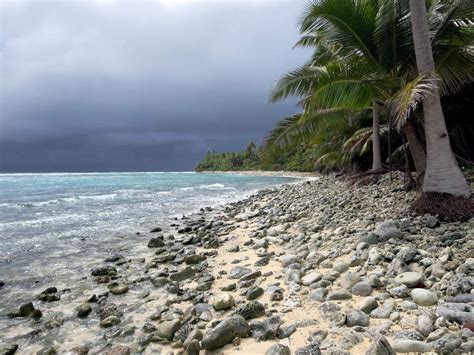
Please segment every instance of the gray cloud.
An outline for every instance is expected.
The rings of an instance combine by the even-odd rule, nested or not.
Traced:
[[[88,1],[72,2],[1,2],[1,14],[0,171],[15,171],[190,170],[205,151],[212,149],[230,150],[242,148],[250,139],[260,140],[275,121],[296,111],[295,101],[274,105],[267,104],[267,93],[280,74],[302,63],[307,57],[307,51],[290,49],[297,38],[296,21],[302,4],[298,2],[261,1],[182,3],[172,6],[170,0],[163,3],[155,1],[131,2]]]

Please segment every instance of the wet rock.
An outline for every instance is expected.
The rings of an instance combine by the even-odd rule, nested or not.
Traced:
[[[217,310],[225,310],[231,308],[235,305],[235,301],[232,295],[231,294],[226,292],[223,292],[216,295],[213,300],[213,307]]]
[[[195,275],[196,271],[194,268],[190,267],[187,267],[181,271],[175,273],[170,276],[170,279],[174,281],[179,282],[183,281],[192,277]]]
[[[157,237],[150,239],[147,245],[149,249],[150,248],[160,248],[165,246],[165,244],[163,240],[163,237]]]
[[[106,276],[113,277],[117,275],[117,269],[114,267],[110,265],[108,265],[106,266],[100,267],[92,269],[91,274],[93,276]]]
[[[121,323],[121,319],[119,317],[112,315],[111,315],[101,321],[100,324],[101,327],[106,328],[112,327]]]
[[[273,344],[265,353],[265,355],[291,355],[291,352],[289,347],[285,345],[281,344]]]
[[[154,228],[149,232],[152,233],[157,233],[162,231],[162,228],[160,227],[156,227]]]
[[[430,344],[424,343],[425,342],[414,340],[398,339],[394,341],[393,346],[394,351],[398,353],[418,353],[429,352],[433,350],[432,346]]]
[[[246,295],[246,299],[250,301],[255,299],[261,296],[264,292],[263,288],[254,285],[247,290]]]
[[[5,355],[12,355],[16,353],[19,347],[18,344],[0,344],[0,354]]]
[[[159,324],[155,333],[160,337],[166,339],[169,341],[173,340],[174,335],[181,325],[181,320],[179,319],[173,319],[175,320],[165,321]]]
[[[45,347],[36,352],[36,355],[55,355],[57,354],[57,350],[53,347]]]
[[[265,314],[265,308],[260,302],[256,301],[252,301],[238,307],[236,311],[236,314],[240,315],[246,319],[246,320],[250,319],[257,318]]]
[[[91,305],[89,303],[85,303],[83,304],[82,304],[76,308],[77,313],[77,317],[81,318],[85,318],[91,313],[92,309]]]
[[[127,293],[129,289],[128,285],[115,282],[108,285],[108,288],[112,294],[117,295],[121,295]]]
[[[111,316],[122,317],[123,313],[123,312],[118,309],[117,305],[116,305],[112,303],[100,302],[96,310],[97,313],[100,319],[103,320],[108,317]]]
[[[58,292],[58,291],[56,287],[49,287],[40,293],[37,297],[38,300],[45,302],[52,302],[60,300],[60,295],[56,293]]]
[[[231,342],[237,336],[241,338],[245,338],[249,336],[250,332],[250,328],[247,322],[243,317],[237,315],[235,316],[229,317],[223,320],[216,326],[212,329],[206,333],[201,343],[203,349],[209,350],[213,350],[221,347]]]
[[[434,305],[438,302],[438,298],[436,294],[436,293],[433,292],[425,289],[418,288],[411,290],[411,296],[414,302],[418,305],[427,307],[430,306]]]
[[[274,339],[277,337],[279,328],[282,322],[279,316],[274,316],[262,321],[252,321],[250,325],[251,331],[251,337],[259,341],[262,341]]]
[[[410,288],[413,288],[421,284],[422,280],[422,274],[415,272],[404,272],[396,277],[395,280],[398,284],[399,283],[403,284]]]
[[[5,282],[2,280],[0,280],[0,287],[1,289],[4,285],[5,287]]]
[[[88,355],[90,350],[90,349],[87,345],[83,345],[81,346],[77,346],[72,348],[69,353],[71,355]]]
[[[37,309],[35,309],[31,301],[20,306],[18,311],[10,313],[7,315],[11,318],[24,317],[31,317],[37,319],[39,319],[42,315],[41,311]]]
[[[390,344],[387,340],[383,335],[379,334],[372,342],[369,348],[365,354],[366,355],[396,355],[395,351],[393,349]]]
[[[346,322],[349,327],[360,326],[368,326],[369,322],[369,316],[365,313],[359,310],[350,310],[346,315]]]

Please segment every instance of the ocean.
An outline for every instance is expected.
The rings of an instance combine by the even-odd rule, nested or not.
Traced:
[[[6,283],[0,290],[0,296],[8,296],[0,307],[0,312],[18,302],[28,289],[34,289],[37,285],[65,281],[71,274],[88,273],[88,267],[115,253],[139,254],[140,248],[146,246],[145,233],[157,226],[168,226],[174,219],[208,206],[215,206],[240,199],[260,189],[294,181],[295,178],[250,176],[231,174],[209,174],[174,172],[158,173],[62,173],[40,174],[0,174],[0,280]]]

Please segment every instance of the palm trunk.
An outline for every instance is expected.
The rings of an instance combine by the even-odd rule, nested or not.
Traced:
[[[407,139],[411,155],[415,165],[416,170],[418,177],[425,173],[426,166],[426,154],[424,148],[417,135],[414,124],[409,121],[404,125],[403,129]]]
[[[373,125],[372,142],[373,158],[372,171],[377,171],[382,170],[381,148],[380,143],[380,114],[379,107],[374,98],[373,103]]]
[[[436,87],[432,95],[428,96],[424,101],[423,106],[427,153],[427,163],[423,186],[423,192],[431,192],[446,193],[458,196],[469,196],[470,192],[466,180],[458,166],[451,148],[440,100],[439,90]],[[425,0],[409,0],[410,7],[412,28],[418,72],[420,74],[435,74],[435,69],[429,34]]]

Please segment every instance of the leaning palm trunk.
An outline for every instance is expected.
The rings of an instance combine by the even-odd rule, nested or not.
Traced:
[[[414,126],[413,122],[407,121],[407,123],[403,126],[403,130],[407,138],[411,156],[415,165],[416,172],[416,176],[417,188],[418,190],[418,185],[422,185],[423,181],[423,177],[426,169],[426,154],[423,146],[419,139]]]
[[[446,193],[458,196],[469,196],[470,192],[466,180],[458,166],[451,148],[450,142],[442,110],[438,88],[435,86],[433,94],[428,96],[424,101],[423,106],[427,152],[427,164],[423,187],[423,192],[431,192]],[[435,70],[429,34],[425,0],[409,0],[410,7],[412,28],[415,50],[417,66],[419,74],[434,74]]]
[[[375,99],[373,101],[373,124],[372,141],[373,159],[372,170],[377,171],[382,170],[381,145],[380,147],[380,114],[379,107]]]

